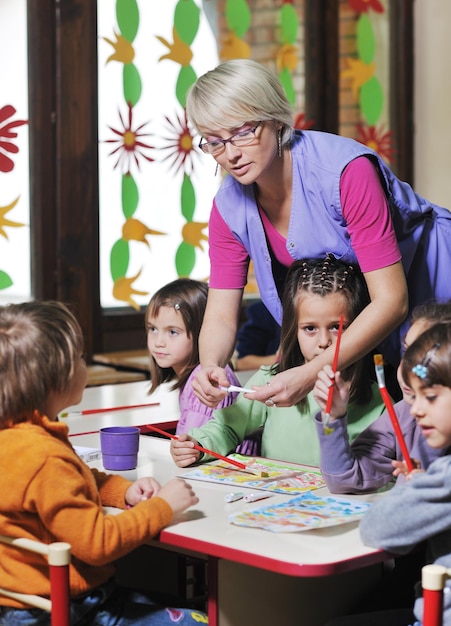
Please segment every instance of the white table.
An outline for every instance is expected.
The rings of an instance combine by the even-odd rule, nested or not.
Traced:
[[[175,428],[180,414],[178,400],[178,391],[170,391],[170,384],[162,384],[152,395],[148,396],[149,380],[137,382],[86,388],[81,402],[77,405],[68,408],[64,411],[73,414],[61,419],[70,425],[70,434],[74,436],[79,433],[91,432],[107,426],[155,424],[164,429]],[[108,411],[87,415],[77,415],[77,413],[84,410],[101,409],[139,405],[155,402],[154,406],[114,411]]]
[[[247,626],[257,624],[265,626],[291,625],[302,626],[321,626],[334,616],[347,612],[359,596],[373,585],[380,575],[380,563],[391,556],[365,546],[361,543],[357,523],[305,532],[272,534],[266,531],[235,526],[228,522],[227,515],[249,505],[238,502],[226,505],[224,497],[231,487],[199,481],[191,481],[200,500],[199,504],[186,512],[183,516],[161,532],[159,540],[150,543],[157,546],[203,556],[208,559],[209,605],[209,626]],[[173,464],[169,451],[169,440],[141,436],[138,469],[120,473],[133,481],[139,476],[153,475],[162,483],[183,472]],[[77,445],[98,446],[98,434],[77,437]],[[271,502],[282,501],[290,496],[276,495],[271,498]],[[381,496],[359,496],[366,501]],[[91,465],[102,468],[101,461],[96,461]]]

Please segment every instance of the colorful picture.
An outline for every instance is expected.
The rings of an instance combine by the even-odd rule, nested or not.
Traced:
[[[261,458],[251,458],[237,454],[232,454],[227,457],[246,464],[247,469],[242,470],[227,464],[223,461],[219,460],[199,466],[183,474],[185,479],[220,483],[233,486],[248,487],[282,494],[295,495],[326,486],[319,469],[279,462]]]
[[[273,532],[294,532],[320,528],[354,522],[359,520],[372,504],[328,496],[323,497],[309,493],[305,494],[286,502],[240,512],[229,516],[229,520],[232,524],[254,528],[259,528]]]

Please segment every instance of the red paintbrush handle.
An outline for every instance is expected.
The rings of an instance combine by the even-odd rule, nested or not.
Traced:
[[[204,453],[215,457],[226,462],[235,466],[241,469],[246,469],[246,465],[244,464],[219,454],[211,450],[205,448],[195,443],[194,447],[195,449]],[[152,430],[162,435],[172,439],[178,440],[178,436],[174,435],[155,426],[149,424],[142,427],[142,431],[147,429]]]
[[[81,415],[90,415],[99,413],[110,412],[143,408],[153,406],[157,406],[161,403],[157,402],[153,402],[151,403],[142,404],[136,405],[130,405],[114,407],[94,409],[86,409],[81,411]]]
[[[335,383],[333,383],[329,388],[328,392],[328,396],[326,406],[325,413],[329,415],[331,410],[334,391]]]
[[[344,318],[341,314],[340,318],[336,344],[335,345],[335,349],[332,366],[332,369],[335,375],[338,365],[338,360],[340,344],[343,327]],[[330,414],[332,403],[335,383],[334,381],[329,389],[325,412],[326,414]]]
[[[390,418],[403,455],[405,461],[409,471],[415,470],[415,468],[411,459],[400,427],[399,422],[388,392],[386,387],[380,387],[380,392],[388,413]]]

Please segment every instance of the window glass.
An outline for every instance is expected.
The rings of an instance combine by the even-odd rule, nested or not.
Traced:
[[[216,22],[202,8],[200,2],[167,0],[157,3],[146,0],[113,3],[109,0],[98,0],[99,148],[101,304],[104,308],[126,306],[137,308],[147,304],[152,293],[164,284],[182,275],[202,280],[208,279],[209,267],[207,239],[207,224],[213,197],[221,181],[220,175],[215,176],[216,163],[211,156],[203,154],[197,147],[199,139],[186,125],[184,103],[185,91],[200,75],[218,64],[216,37],[211,26]]]
[[[0,303],[29,300],[31,295],[29,207],[28,138],[27,33],[27,23],[26,0],[2,0],[0,4],[0,58],[2,58],[0,92]]]

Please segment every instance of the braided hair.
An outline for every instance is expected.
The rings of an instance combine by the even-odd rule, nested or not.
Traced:
[[[300,349],[297,337],[297,311],[299,298],[306,294],[313,294],[323,297],[331,294],[342,293],[347,300],[349,317],[352,322],[370,302],[370,298],[364,277],[358,265],[346,263],[335,258],[331,253],[324,258],[320,259],[305,259],[294,262],[289,268],[286,279],[283,297],[283,317],[281,331],[280,360],[274,367],[276,371],[280,372],[305,363],[305,359]],[[344,379],[351,382],[350,398],[360,404],[368,402],[371,397],[371,381],[372,365],[371,354],[345,369],[342,373]]]

